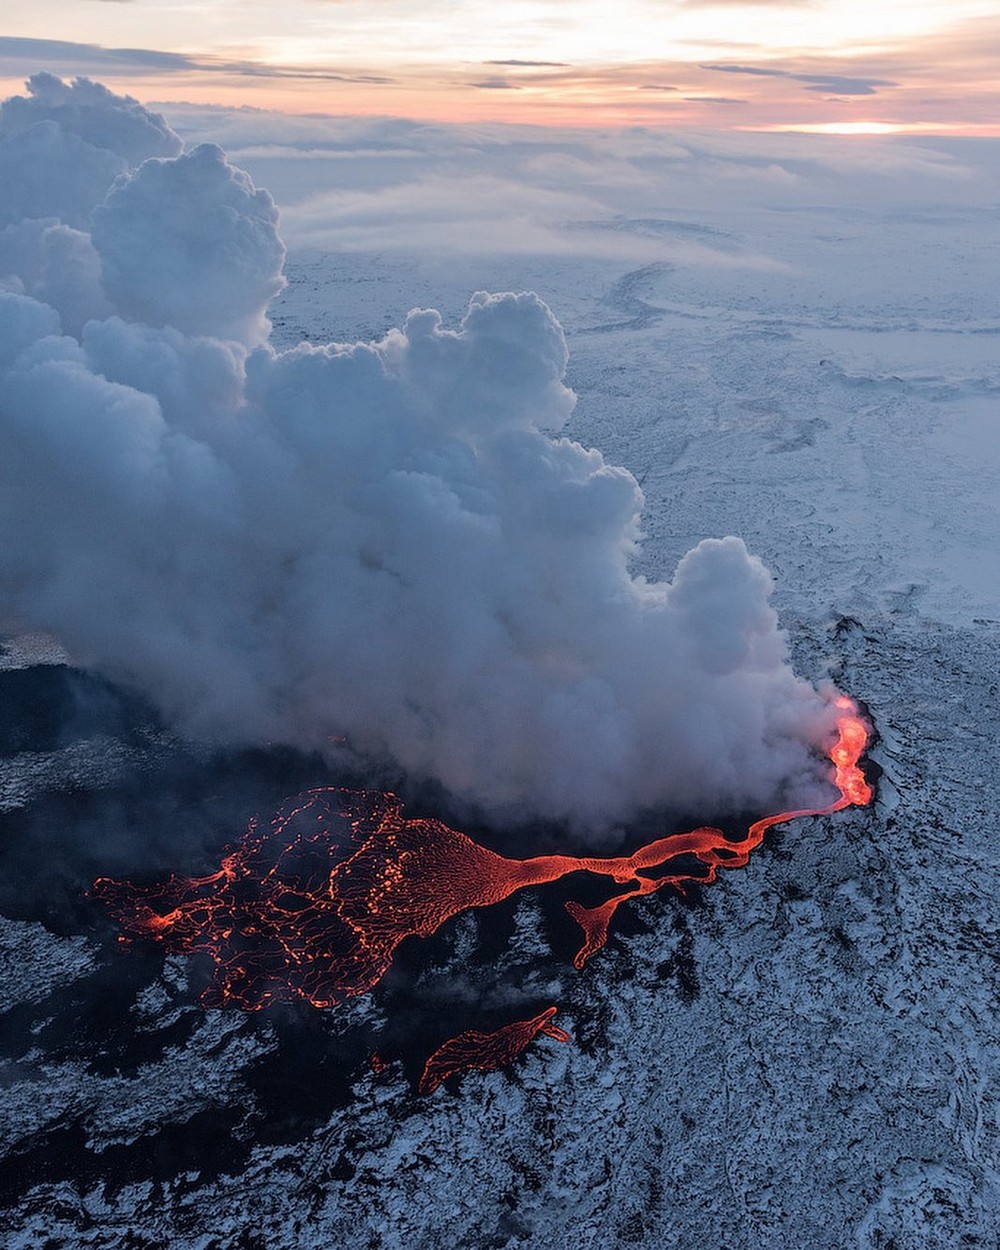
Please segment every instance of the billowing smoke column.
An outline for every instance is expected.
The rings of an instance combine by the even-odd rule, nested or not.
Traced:
[[[184,731],[217,742],[271,741],[385,759],[497,814],[541,815],[596,829],[651,805],[693,809],[813,807],[829,800],[814,749],[830,742],[837,715],[831,699],[794,676],[769,598],[771,577],[738,539],[705,540],[683,558],[670,585],[631,576],[643,496],[631,474],[569,440],[553,436],[572,410],[562,328],[534,294],[475,295],[458,330],[422,309],[378,343],[270,348],[266,304],[284,284],[274,203],[211,145],[186,152],[161,118],[91,82],[38,75],[0,113],[0,617],[56,633],[79,661],[139,687]]]

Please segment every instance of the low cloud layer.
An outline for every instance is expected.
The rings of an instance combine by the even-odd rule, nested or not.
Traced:
[[[292,249],[446,254],[603,257],[611,261],[757,272],[782,268],[789,260],[782,247],[783,231],[754,230],[752,212],[744,212],[735,231],[723,217],[733,203],[787,220],[788,211],[895,211],[903,201],[991,207],[999,184],[987,150],[972,151],[963,141],[851,136],[670,131],[662,127],[585,130],[497,125],[443,126],[389,118],[298,117],[259,111],[204,109],[187,106],[170,109],[170,119],[189,144],[217,142],[281,203],[283,236]],[[679,221],[694,213],[696,223],[722,222],[723,231],[644,231],[635,226],[644,219]]]
[[[828,701],[793,674],[769,598],[771,577],[736,537],[704,541],[684,557],[669,585],[631,576],[643,496],[632,474],[557,433],[575,402],[563,381],[568,349],[556,318],[535,294],[475,294],[459,326],[424,308],[376,343],[305,345],[280,354],[267,343],[267,303],[284,281],[275,205],[213,145],[184,151],[162,119],[85,81],[68,86],[41,76],[24,97],[0,107],[1,199],[7,225],[0,235],[0,525],[0,615],[58,634],[77,660],[140,688],[184,731],[218,742],[277,742],[391,763],[497,815],[545,816],[597,831],[649,807],[709,810],[812,800],[823,785],[816,755],[834,720]],[[21,162],[18,152],[59,153],[76,144],[93,176],[82,182],[70,161]]]

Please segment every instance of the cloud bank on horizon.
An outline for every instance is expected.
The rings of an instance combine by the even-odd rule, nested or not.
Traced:
[[[39,75],[24,96],[0,105],[0,486],[0,616],[57,634],[78,661],[142,689],[182,731],[221,743],[275,742],[391,763],[495,815],[548,816],[594,831],[646,808],[735,808],[812,803],[823,784],[815,755],[835,720],[828,698],[794,675],[770,599],[771,576],[734,536],[704,541],[683,557],[670,584],[632,576],[643,496],[632,474],[556,433],[575,403],[563,380],[568,350],[558,321],[535,294],[475,294],[457,329],[421,308],[379,342],[271,348],[266,304],[282,284],[283,249],[272,199],[211,144],[185,151],[163,119],[93,83]]]
[[[420,264],[426,291],[440,291],[434,269],[463,264],[471,285],[511,280],[481,276],[496,271],[498,257],[557,259],[563,257],[729,274],[735,283],[755,276],[802,278],[811,264],[784,225],[794,213],[815,224],[822,215],[883,213],[890,222],[903,205],[935,205],[934,211],[990,213],[1000,191],[997,164],[986,144],[972,149],[961,140],[819,135],[703,132],[647,127],[589,129],[493,124],[446,125],[395,118],[334,118],[184,105],[169,108],[170,122],[188,143],[217,142],[280,202],[282,236],[297,255],[312,247],[335,252],[406,253]],[[379,325],[390,326],[398,314],[386,307]],[[727,209],[740,206],[736,226]],[[543,274],[517,281],[545,283]]]

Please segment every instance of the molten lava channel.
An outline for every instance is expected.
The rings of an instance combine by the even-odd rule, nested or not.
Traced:
[[[859,763],[869,737],[865,723],[851,699],[838,696],[837,738],[829,752],[839,797],[826,807],[776,813],[752,823],[744,840],[732,842],[718,829],[709,826],[655,840],[626,857],[547,855],[520,860],[503,857],[435,819],[404,819],[400,801],[390,793],[318,788],[290,800],[268,825],[252,822],[240,845],[224,857],[218,871],[203,877],[173,876],[151,887],[100,877],[92,888],[128,937],[153,938],[171,952],[207,954],[213,965],[213,979],[201,997],[205,1006],[233,1005],[252,1012],[277,1002],[303,1000],[322,1009],[371,990],[385,975],[401,942],[410,936],[427,937],[458,912],[499,903],[518,891],[582,872],[605,876],[621,889],[593,908],[570,901],[565,907],[582,929],[582,942],[573,962],[578,969],[606,943],[612,916],[623,903],[669,886],[681,889],[687,881],[714,882],[720,869],[743,867],[770,827],[793,818],[829,814],[852,805],[865,806],[872,797]],[[452,1071],[471,1066],[502,1067],[542,1031],[566,1040],[548,1021],[556,1009],[488,1035],[471,1030],[448,1042],[430,1058],[421,1087],[433,1088]]]
[[[551,1006],[535,1017],[510,1023],[493,1032],[486,1033],[473,1029],[466,1030],[444,1043],[426,1061],[418,1087],[420,1093],[432,1093],[448,1077],[469,1070],[491,1071],[508,1066],[540,1033],[566,1043],[571,1039],[568,1033],[551,1022],[558,1008]]]

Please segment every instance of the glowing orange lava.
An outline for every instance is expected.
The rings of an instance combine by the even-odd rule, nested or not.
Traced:
[[[551,1006],[534,1018],[510,1023],[493,1032],[485,1033],[474,1029],[466,1030],[446,1042],[429,1057],[424,1067],[418,1087],[419,1093],[431,1093],[447,1078],[460,1072],[470,1070],[491,1071],[508,1066],[540,1032],[564,1043],[570,1040],[569,1034],[550,1022],[558,1007]]]
[[[594,908],[570,902],[565,905],[584,933],[574,964],[578,969],[606,943],[611,918],[622,902],[689,881],[713,882],[719,870],[744,866],[769,827],[795,817],[822,815],[869,802],[871,793],[858,763],[869,738],[866,726],[850,698],[839,697],[838,737],[829,752],[839,797],[827,807],[777,813],[753,823],[743,841],[731,842],[719,829],[704,827],[659,839],[623,857],[547,855],[520,860],[503,857],[434,819],[404,819],[394,794],[322,788],[292,799],[267,825],[252,823],[240,845],[224,857],[218,872],[199,878],[173,877],[150,887],[100,877],[92,888],[128,936],[155,939],[171,952],[206,953],[215,972],[201,999],[206,1006],[234,1005],[252,1011],[280,1001],[304,1000],[325,1008],[372,989],[384,976],[400,943],[410,936],[427,937],[460,911],[497,904],[517,891],[582,871],[607,877],[624,888]],[[508,1040],[488,1045],[500,1051],[521,1034],[515,1029]],[[470,1046],[464,1033],[447,1046]]]

